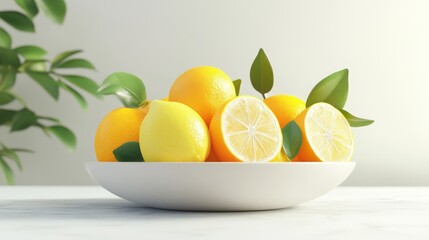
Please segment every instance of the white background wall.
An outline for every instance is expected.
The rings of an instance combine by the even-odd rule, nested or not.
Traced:
[[[347,109],[359,116],[375,119],[376,123],[369,127],[354,129],[356,145],[354,160],[358,163],[354,173],[347,181],[347,185],[429,185],[429,113],[428,109],[429,99],[429,1],[351,0],[313,0],[293,1],[271,0],[264,1],[194,0],[177,1],[173,0],[146,1],[130,0],[123,1],[83,0],[69,0],[67,17],[63,26],[56,25],[40,15],[36,19],[37,34],[26,34],[13,31],[14,45],[31,44],[41,45],[49,51],[51,57],[62,50],[75,49],[85,49],[83,56],[93,61],[99,71],[94,73],[85,71],[80,72],[100,82],[109,74],[115,71],[126,71],[137,75],[144,79],[148,92],[148,97],[152,99],[162,98],[168,95],[170,85],[184,70],[199,65],[211,65],[221,68],[233,78],[243,78],[242,93],[257,95],[249,83],[249,68],[259,48],[264,48],[273,66],[275,73],[275,86],[271,94],[282,93],[295,95],[305,99],[313,86],[326,75],[346,67],[350,69],[350,89]],[[68,152],[58,141],[47,138],[37,129],[10,135],[4,129],[0,131],[1,136],[10,145],[34,149],[36,154],[23,155],[25,171],[17,174],[17,184],[28,185],[69,185],[94,184],[84,169],[84,162],[96,161],[93,151],[93,137],[98,123],[107,112],[121,105],[115,97],[107,97],[100,101],[88,96],[89,108],[85,113],[68,93],[63,92],[57,104],[31,80],[21,75],[15,90],[27,99],[31,107],[41,114],[59,117],[68,126],[74,130],[78,138],[77,152]],[[17,8],[12,0],[2,0],[1,9]]]

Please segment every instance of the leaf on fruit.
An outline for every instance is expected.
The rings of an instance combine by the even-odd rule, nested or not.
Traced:
[[[250,73],[250,77],[251,83],[255,90],[256,90],[263,95],[267,93],[272,89],[274,80],[273,71],[270,63],[268,58],[263,50],[264,49],[260,49],[251,67]]]
[[[348,76],[349,72],[348,69],[343,69],[328,76],[320,81],[312,90],[309,95],[307,99],[306,106],[309,107],[314,104],[320,102],[325,102],[330,104],[338,109],[342,109],[346,102],[348,94]]]
[[[31,19],[25,15],[19,12],[15,11],[1,11],[0,14],[0,19],[2,19],[11,26],[16,29],[22,31],[31,32],[35,32],[35,28],[33,23]]]
[[[302,135],[301,131],[299,127],[295,121],[290,121],[286,126],[282,128],[283,142],[283,149],[285,150],[286,154],[289,158],[289,159],[293,159],[298,153],[302,144]]]
[[[347,120],[351,127],[361,127],[370,125],[375,122],[373,121],[375,120],[366,119],[357,117],[346,111],[346,110],[341,109],[339,110]]]
[[[234,80],[233,83],[235,88],[236,96],[239,96],[241,84],[242,80],[240,79],[236,79],[238,80]]]
[[[118,162],[143,162],[144,160],[140,150],[139,143],[137,142],[126,142],[119,147],[113,151],[113,153]]]
[[[14,51],[24,57],[25,59],[30,60],[41,60],[47,53],[45,50],[37,46],[31,45],[25,45],[27,46],[23,46],[15,48]]]
[[[136,76],[128,73],[122,72],[116,72],[107,77],[103,82],[98,90],[98,92],[104,95],[115,95],[119,97],[119,98],[126,107],[135,108],[142,106],[146,101],[146,89],[143,81]]]

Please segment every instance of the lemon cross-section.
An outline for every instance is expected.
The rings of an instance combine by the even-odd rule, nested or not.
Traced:
[[[296,121],[303,133],[303,144],[298,154],[299,160],[304,161],[341,162],[350,161],[353,153],[354,143],[351,128],[344,116],[335,108],[329,104],[325,103],[317,103],[308,108],[297,117]]]
[[[266,162],[270,161],[276,157],[281,149],[282,141],[281,129],[275,116],[267,106],[261,101],[255,98],[246,96],[240,96],[230,101],[217,111],[210,126],[211,136],[214,150],[220,161],[260,162]]]

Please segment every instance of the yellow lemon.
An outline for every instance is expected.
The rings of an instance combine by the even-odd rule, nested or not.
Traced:
[[[159,100],[151,101],[150,109],[140,127],[140,147],[143,157],[146,162],[203,162],[207,157],[210,151],[210,138],[207,127],[202,118],[193,110],[189,107],[183,104],[175,102],[170,102]]]

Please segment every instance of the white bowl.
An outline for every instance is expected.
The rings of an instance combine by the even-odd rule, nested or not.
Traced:
[[[112,193],[120,197],[143,206],[164,209],[206,211],[243,211],[277,209],[290,207],[311,200],[324,194],[341,184],[351,173],[355,166],[355,162],[341,163],[302,163],[298,162],[290,163],[209,163],[156,163],[134,162],[120,162],[110,163],[94,162],[87,164],[87,169],[91,176],[103,187]]]

